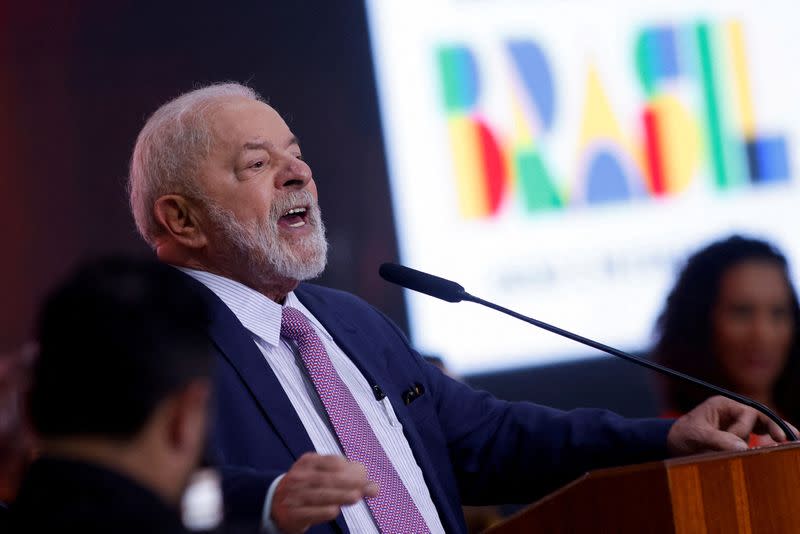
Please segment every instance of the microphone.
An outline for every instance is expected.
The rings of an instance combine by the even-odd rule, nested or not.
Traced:
[[[400,286],[450,302],[459,302],[470,296],[462,286],[452,281],[397,264],[383,263],[379,269],[379,274],[383,279]]]
[[[450,302],[468,301],[485,306],[553,333],[655,371],[674,379],[683,380],[757,410],[773,420],[784,432],[789,441],[798,441],[797,437],[787,424],[770,409],[757,401],[643,358],[638,357],[590,339],[508,309],[496,304],[474,296],[465,291],[463,287],[455,282],[397,264],[385,263],[379,267],[379,275],[388,282]]]

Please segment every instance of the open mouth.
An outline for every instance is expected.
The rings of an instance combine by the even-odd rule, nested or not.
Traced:
[[[291,228],[298,228],[307,224],[307,215],[308,211],[306,207],[295,207],[286,211],[279,219],[279,223],[287,226]]]

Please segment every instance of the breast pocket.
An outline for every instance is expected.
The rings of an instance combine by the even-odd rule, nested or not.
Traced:
[[[433,402],[429,393],[425,391],[424,387],[420,386],[416,391],[411,388],[403,393],[401,396],[403,407],[415,422],[421,422],[435,415],[435,407]]]

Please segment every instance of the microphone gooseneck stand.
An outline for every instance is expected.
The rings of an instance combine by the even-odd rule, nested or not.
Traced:
[[[386,280],[411,290],[416,291],[450,302],[469,301],[490,308],[545,330],[660,373],[668,377],[686,381],[752,408],[764,414],[777,424],[785,434],[789,441],[798,441],[797,437],[788,424],[766,406],[752,399],[643,358],[638,357],[620,350],[527,316],[472,295],[465,291],[463,287],[455,282],[397,264],[383,263],[378,274]]]

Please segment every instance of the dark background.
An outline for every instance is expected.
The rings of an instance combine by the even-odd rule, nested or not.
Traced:
[[[356,293],[380,308],[404,328],[407,324],[402,293],[377,277],[379,263],[398,259],[364,6],[360,0],[197,2],[75,0],[47,5],[0,0],[0,103],[0,161],[5,172],[0,181],[0,227],[2,231],[0,352],[13,349],[29,339],[37,302],[48,289],[80,260],[109,253],[152,255],[136,233],[128,208],[124,185],[129,157],[137,134],[148,115],[168,99],[202,84],[230,80],[248,83],[269,100],[300,138],[303,152],[314,172],[331,248],[328,268],[319,283]],[[540,368],[468,377],[469,382],[509,399],[530,399],[564,408],[581,405],[610,407],[630,416],[657,414],[651,375],[626,363],[603,358]]]

